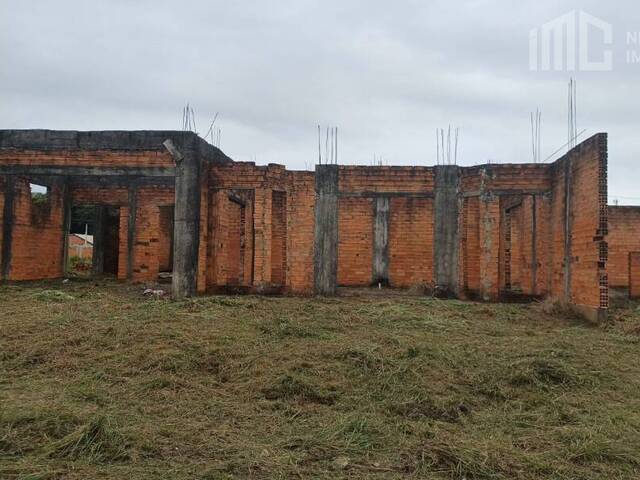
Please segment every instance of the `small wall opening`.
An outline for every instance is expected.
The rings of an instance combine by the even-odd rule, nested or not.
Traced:
[[[51,203],[50,200],[50,190],[48,186],[33,183],[29,183],[29,185],[31,196],[31,223],[35,226],[43,226],[46,222],[50,212]]]
[[[82,276],[90,275],[92,268],[92,264],[94,245],[94,235],[96,216],[96,210],[94,205],[74,205],[71,209],[71,218],[68,232],[67,233],[67,269],[68,273]]]
[[[34,204],[42,204],[48,202],[49,198],[49,187],[44,185],[40,185],[35,183],[30,183],[29,185],[31,193],[31,199]]]
[[[119,254],[119,240],[120,210],[116,207],[106,207],[103,216],[103,250],[104,248],[102,273],[110,275],[117,276],[118,272]]]
[[[70,227],[67,236],[67,272],[72,275],[87,276],[94,274],[104,274],[117,276],[118,272],[120,232],[120,208],[102,205],[74,205],[71,210]]]

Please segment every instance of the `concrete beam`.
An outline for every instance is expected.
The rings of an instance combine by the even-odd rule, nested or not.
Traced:
[[[200,212],[201,192],[200,169],[200,156],[194,137],[188,136],[180,147],[173,147],[170,151],[176,163],[175,190],[174,241],[173,262],[172,291],[174,299],[179,299],[193,296],[197,294],[197,278],[200,232]]]
[[[374,285],[380,284],[384,285],[388,285],[389,281],[389,228],[390,206],[390,199],[387,197],[378,197],[373,200],[374,210],[373,235],[373,276],[372,280]]]
[[[315,177],[316,187],[314,247],[314,283],[316,295],[335,295],[337,287],[338,223],[338,165],[317,165]]]
[[[434,276],[437,291],[444,295],[458,296],[458,241],[459,237],[458,224],[459,207],[458,202],[459,180],[459,168],[455,165],[440,165],[435,167],[434,204]]]

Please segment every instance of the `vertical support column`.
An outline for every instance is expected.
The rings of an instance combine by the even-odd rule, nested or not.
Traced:
[[[458,212],[459,168],[455,165],[440,165],[435,167],[434,208],[434,277],[437,291],[446,295],[458,295],[458,240],[459,236],[458,225]]]
[[[338,222],[338,165],[316,165],[315,182],[316,197],[315,208],[314,265],[314,283],[316,293],[320,295],[335,295],[337,286]]]
[[[92,266],[93,274],[102,274],[104,271],[104,253],[105,233],[104,229],[106,213],[106,207],[103,205],[97,205],[95,208],[94,238],[92,262]]]
[[[196,145],[196,136],[187,133],[181,150],[177,156],[172,152],[176,161],[175,192],[174,244],[172,288],[174,298],[179,299],[196,295],[197,291],[198,259],[200,234],[200,205],[201,199],[200,160]],[[165,141],[165,146],[171,151]]]
[[[499,280],[500,224],[501,223],[500,206],[500,200],[489,192],[482,194],[480,198],[479,217],[480,271],[480,294],[482,299],[486,301],[493,300],[497,300],[499,295]]]
[[[62,192],[62,206],[63,210],[62,229],[62,249],[61,256],[62,260],[61,271],[61,276],[66,276],[68,268],[68,262],[69,238],[71,219],[71,208],[72,204],[71,193],[71,188],[66,178],[61,186]]]
[[[128,193],[128,209],[127,238],[127,279],[131,280],[133,277],[134,257],[135,239],[137,211],[137,186],[130,186]]]
[[[389,228],[390,206],[390,199],[387,197],[379,197],[374,199],[373,246],[373,269],[372,267],[373,276],[372,280],[374,285],[380,284],[385,285],[389,285]]]
[[[3,217],[3,222],[2,226],[3,232],[3,236],[2,251],[0,267],[0,275],[4,281],[9,279],[11,260],[13,227],[14,223],[15,203],[15,177],[7,174],[5,183]]]

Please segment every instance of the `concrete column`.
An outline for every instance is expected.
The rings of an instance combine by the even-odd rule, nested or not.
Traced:
[[[455,165],[440,165],[435,167],[434,208],[434,277],[437,291],[443,295],[458,295],[458,247],[459,237],[458,224],[459,206],[458,202],[459,178],[459,168]]]
[[[337,286],[338,222],[338,165],[317,165],[315,175],[316,187],[314,254],[314,282],[316,295],[335,295]]]
[[[15,177],[11,175],[5,177],[4,203],[3,212],[3,221],[2,225],[3,237],[0,268],[0,275],[3,280],[8,280],[10,272],[14,218],[15,204]]]
[[[183,143],[174,154],[165,141],[165,145],[172,154],[176,162],[175,189],[174,241],[172,287],[174,299],[179,299],[197,295],[198,260],[200,233],[200,203],[201,199],[200,160],[196,144],[196,138],[191,134],[187,134]]]
[[[374,198],[373,246],[373,276],[372,281],[375,286],[376,284],[389,285],[389,228],[390,206],[390,199],[387,197]]]

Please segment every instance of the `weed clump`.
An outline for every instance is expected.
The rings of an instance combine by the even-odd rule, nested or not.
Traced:
[[[41,301],[54,302],[61,302],[72,301],[76,298],[64,292],[57,290],[42,290],[35,293],[34,297]]]
[[[392,404],[389,408],[389,412],[410,419],[417,419],[426,418],[439,421],[451,423],[455,423],[459,421],[462,414],[469,413],[469,408],[465,404],[461,402],[457,404],[447,404],[442,402],[438,402],[427,396],[420,396],[410,401]]]
[[[547,360],[537,359],[529,362],[525,362],[515,365],[515,371],[510,378],[510,384],[514,386],[562,387],[569,387],[579,385],[581,382],[580,378],[565,365]]]
[[[273,385],[262,390],[262,392],[267,400],[285,400],[289,401],[294,400],[303,403],[312,403],[328,405],[335,403],[336,395],[334,392],[325,392],[312,385],[287,375],[283,377]]]
[[[96,417],[61,439],[53,443],[47,451],[47,455],[52,458],[59,458],[73,460],[83,459],[95,463],[108,463],[120,461],[125,461],[129,459],[129,446],[126,440],[116,427],[113,421],[106,417]]]

